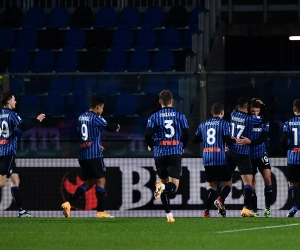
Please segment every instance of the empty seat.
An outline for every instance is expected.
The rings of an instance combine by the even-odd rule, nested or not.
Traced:
[[[89,101],[87,96],[86,95],[82,95],[78,93],[74,94],[68,98],[66,111],[70,114],[73,113],[80,114],[88,110],[89,108]]]
[[[29,51],[21,50],[16,50],[12,55],[9,68],[8,67],[8,72],[13,73],[25,73],[29,71],[31,64],[31,58],[29,53],[27,52]]]
[[[141,27],[146,27],[159,28],[163,26],[164,22],[164,14],[162,8],[158,6],[151,6],[147,8],[145,12],[143,21]]]
[[[94,26],[96,28],[114,28],[116,25],[116,13],[114,8],[109,6],[106,6],[99,9],[97,14]]]
[[[65,39],[65,43],[63,49],[70,49],[77,50],[81,50],[84,48],[86,41],[86,39],[85,34],[83,30],[79,28],[73,28],[69,30],[68,31]]]
[[[113,41],[111,47],[111,49],[123,49],[123,50],[127,49],[131,49],[133,44],[133,35],[131,30],[127,27],[119,27],[114,33]]]
[[[16,49],[35,50],[37,47],[38,38],[37,33],[34,28],[24,28],[19,32],[16,45]]]
[[[188,24],[188,15],[185,7],[181,6],[172,6],[167,14],[167,26],[182,27],[186,27]]]
[[[158,47],[158,48],[163,49],[177,49],[180,47],[181,43],[181,37],[180,33],[178,29],[174,27],[169,27],[164,30],[163,30]]]
[[[127,60],[125,54],[122,50],[112,50],[108,53],[106,61],[106,65],[103,70],[103,71],[108,72],[123,72],[125,69],[127,65]]]
[[[135,51],[134,51],[131,56],[128,68],[127,70],[131,72],[137,72],[144,71],[148,71],[150,66],[150,56],[148,51],[144,49],[140,49]]]
[[[79,62],[78,57],[75,51],[73,50],[63,50],[59,56],[58,62],[57,66],[55,70],[58,72],[76,72]]]
[[[69,25],[69,15],[67,9],[64,7],[55,7],[51,10],[47,25],[48,28],[67,28]]]
[[[72,26],[75,27],[88,28],[92,27],[94,23],[94,19],[92,11],[88,6],[80,6],[75,9],[75,10],[72,17]]]
[[[186,30],[184,34],[182,48],[184,49],[191,50],[192,48],[192,39],[193,33],[197,30],[194,28],[190,28]]]
[[[34,60],[34,64],[32,68],[32,72],[52,72],[54,68],[54,64],[55,62],[53,53],[49,50],[40,50],[36,55]]]
[[[71,90],[72,86],[72,79],[69,77],[55,77],[51,80],[49,92],[53,92],[61,94],[69,94]]]
[[[0,72],[6,72],[9,64],[9,60],[8,56],[9,58],[8,54],[1,50],[0,51],[0,59],[1,57],[0,64]]]
[[[189,24],[189,28],[191,28],[195,30],[195,29],[199,29],[199,13],[201,12],[205,12],[206,10],[205,6],[203,5],[199,5],[201,6],[197,6],[193,9],[191,18],[190,19]]]
[[[0,43],[0,50],[11,50],[14,45],[14,35],[13,31],[7,28],[0,28],[0,38],[1,36]]]
[[[10,77],[10,90],[13,95],[21,95],[24,91],[24,82],[23,77]]]
[[[163,49],[155,53],[154,61],[151,70],[154,71],[172,71],[174,66],[174,58],[173,53],[169,50],[167,49]]]
[[[65,31],[63,30],[59,30],[55,28],[49,28],[45,30],[40,30],[38,33],[39,38],[38,39],[38,48],[41,49],[46,49],[55,50],[60,49],[63,47],[65,40]]]
[[[101,50],[110,48],[110,47],[112,44],[114,34],[114,30],[109,30],[102,28],[98,28],[87,32],[87,41],[86,46],[89,50],[90,48],[95,49],[101,49]]]
[[[37,94],[31,93],[29,94],[24,94],[22,97],[18,106],[18,115],[19,113],[21,118],[23,115],[25,120],[27,116],[36,116],[39,114],[40,108],[40,100]]]
[[[120,21],[119,26],[123,27],[136,28],[139,26],[140,18],[140,13],[137,7],[133,6],[127,6],[121,10]]]
[[[146,94],[159,94],[163,89],[167,89],[167,84],[168,82],[166,76],[162,75],[152,75],[151,77],[150,75],[146,81],[145,85],[144,90],[143,92]]]
[[[97,49],[90,49],[85,52],[79,57],[79,71],[86,72],[98,72],[102,71],[105,66],[107,53],[106,51],[100,51]]]
[[[44,112],[47,116],[60,116],[64,115],[65,111],[65,105],[64,100],[60,94],[52,92],[53,93],[49,93],[47,97],[46,97],[44,101],[43,114]]]
[[[119,116],[131,116],[135,115],[136,110],[137,106],[136,99],[134,95],[130,93],[124,93],[117,97],[116,106],[115,110],[114,115]]]
[[[119,92],[120,84],[120,80],[118,76],[114,75],[101,75],[99,79],[99,83],[97,88],[96,91],[97,94],[116,94]]]
[[[25,20],[23,26],[24,27],[35,28],[43,28],[45,24],[45,19],[46,17],[44,9],[40,7],[32,7],[30,8],[29,8],[26,14]]]
[[[156,48],[157,38],[156,33],[154,29],[150,27],[143,27],[139,32],[136,40],[135,49],[154,49]]]
[[[6,7],[2,15],[2,19],[1,23],[2,27],[15,28],[19,28],[22,26],[23,20],[23,15],[21,9],[15,6],[11,6],[13,7]]]
[[[91,76],[77,76],[75,80],[75,92],[82,94],[91,94],[95,91],[96,87],[96,78]]]

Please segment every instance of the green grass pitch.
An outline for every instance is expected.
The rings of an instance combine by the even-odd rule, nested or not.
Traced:
[[[200,249],[214,249],[231,250],[240,249],[245,250],[270,249],[274,250],[277,249],[288,250],[300,249],[300,218],[184,218],[176,217],[176,223],[167,223],[166,218],[116,218],[112,219],[78,218],[0,218],[0,235],[1,249],[5,250],[16,249],[28,249],[32,250],[51,249],[55,250],[64,249],[70,250],[77,249],[99,249],[103,250],[114,249],[165,249],[169,250]]]

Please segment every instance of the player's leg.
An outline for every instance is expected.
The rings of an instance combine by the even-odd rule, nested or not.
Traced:
[[[257,207],[257,203],[256,186],[256,181],[255,176],[257,172],[257,167],[256,162],[255,160],[251,160],[252,167],[253,172],[252,189],[253,187],[251,199],[251,204],[253,212],[254,217],[259,217],[259,212]]]
[[[263,169],[262,171],[261,169],[262,178],[263,176],[265,186],[264,190],[265,200],[265,209],[264,216],[266,217],[270,217],[271,215],[271,209],[270,209],[272,201],[273,189],[271,177],[271,169]]]
[[[292,206],[292,207],[287,215],[287,217],[294,217],[294,216],[298,210],[296,203],[297,194],[297,190],[300,174],[299,168],[300,166],[292,164],[288,164],[288,197],[289,201]]]
[[[1,175],[0,173],[0,188],[5,186],[7,182],[8,178],[7,178],[5,173],[5,175]]]
[[[203,215],[203,217],[210,217],[210,210],[211,206],[213,203],[215,199],[215,194],[217,189],[218,183],[217,181],[208,181],[207,198],[206,202],[205,203],[205,207]]]
[[[10,173],[9,175],[9,171],[11,166],[10,160],[11,158],[8,156],[1,156],[0,159],[0,188],[5,186],[8,180]],[[9,159],[7,158],[9,157]]]

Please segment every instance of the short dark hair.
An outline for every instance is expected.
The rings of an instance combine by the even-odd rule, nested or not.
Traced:
[[[300,111],[300,99],[296,99],[295,101],[294,99],[293,106],[296,110],[298,114]]]
[[[242,97],[238,99],[237,104],[238,108],[246,108],[248,104],[248,100],[244,97]]]
[[[213,104],[212,107],[212,113],[216,115],[219,115],[223,110],[224,112],[224,104],[220,103],[221,102],[217,102]]]
[[[93,96],[92,98],[91,96],[90,103],[90,108],[94,108],[98,105],[100,105],[104,104],[104,101],[100,98],[97,96]]]
[[[257,98],[255,98],[251,100],[250,104],[251,108],[260,108],[260,104],[257,100],[259,99]]]
[[[164,91],[161,91],[159,95],[159,99],[162,103],[162,105],[166,106],[170,104],[173,98],[173,96],[171,92],[172,91],[166,90],[162,90]]]
[[[8,101],[12,99],[13,95],[10,91],[6,91],[8,92],[4,92],[2,95],[1,100],[2,105],[4,106],[6,105]]]

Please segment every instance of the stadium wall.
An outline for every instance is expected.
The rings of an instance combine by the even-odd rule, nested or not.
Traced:
[[[80,175],[80,170],[77,159],[16,159],[21,181],[20,187],[23,194],[24,208],[28,210],[36,217],[62,217],[60,206],[63,201],[73,193],[82,182]],[[153,158],[106,158],[105,163],[107,170],[107,186],[106,209],[112,214],[119,217],[156,217],[165,216],[160,200],[156,201],[153,198],[153,190],[156,177],[154,162]],[[196,217],[201,216],[203,212],[207,186],[204,169],[201,158],[184,158],[182,164],[182,175],[179,189],[177,195],[171,199],[173,213],[178,217]],[[273,192],[272,217],[286,216],[287,209],[289,211],[288,196],[286,158],[270,158],[272,169]],[[233,176],[233,188],[225,202],[228,216],[238,216],[243,204],[243,186],[237,171]],[[74,204],[74,210],[71,217],[95,217],[96,199],[94,188],[92,188],[79,201]],[[16,217],[16,208],[10,192],[10,185],[1,188],[0,205],[0,217]],[[261,175],[256,175],[257,184],[258,208],[264,209],[264,184]],[[211,212],[212,216],[217,216],[216,208],[212,208]]]

